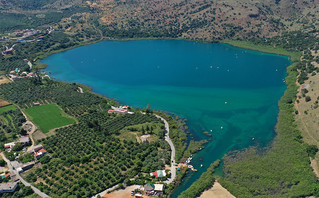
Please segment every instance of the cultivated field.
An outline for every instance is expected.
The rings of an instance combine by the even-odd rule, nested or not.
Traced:
[[[4,106],[0,107],[0,113],[6,112],[10,110],[16,110],[16,107],[13,105],[6,105],[8,106]]]
[[[47,133],[48,132],[52,129],[60,127],[74,123],[75,121],[74,119],[67,117],[67,114],[60,109],[56,104],[48,104],[46,105],[36,106],[25,110],[25,112],[34,123],[39,126],[39,127],[43,133]]]

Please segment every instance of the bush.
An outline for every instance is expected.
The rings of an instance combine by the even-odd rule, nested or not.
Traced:
[[[307,102],[311,101],[311,97],[310,96],[306,96],[305,101]]]
[[[0,160],[0,166],[4,167],[6,164],[7,163],[3,160]]]
[[[311,158],[315,158],[316,153],[319,151],[318,147],[315,145],[308,145],[307,143],[306,148],[306,150],[308,154]]]
[[[21,151],[23,149],[23,145],[19,144],[16,144],[12,149],[12,151]]]

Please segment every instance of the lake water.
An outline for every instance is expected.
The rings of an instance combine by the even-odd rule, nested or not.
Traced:
[[[273,138],[278,111],[278,101],[283,94],[286,86],[283,80],[286,74],[286,67],[291,64],[287,57],[263,53],[234,47],[224,44],[201,43],[175,40],[142,40],[140,41],[106,41],[74,49],[47,57],[42,62],[48,64],[47,71],[51,73],[52,77],[65,81],[82,83],[92,87],[95,92],[109,97],[118,99],[121,103],[145,108],[149,103],[152,108],[175,113],[187,119],[191,134],[193,139],[210,139],[202,132],[207,131],[212,134],[212,140],[206,145],[204,149],[195,155],[192,164],[199,171],[190,173],[186,176],[181,185],[177,188],[172,197],[176,197],[193,183],[209,165],[217,159],[221,159],[224,154],[231,150],[243,148],[252,145],[266,146]],[[199,168],[202,163],[204,168]]]

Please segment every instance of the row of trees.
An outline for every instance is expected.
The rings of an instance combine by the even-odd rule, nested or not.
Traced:
[[[23,128],[22,130],[22,125],[26,120],[25,118],[19,109],[15,109],[17,110],[10,110],[6,112],[2,112],[0,115],[0,144],[6,143],[6,142],[14,140],[18,134],[24,135],[26,132]]]

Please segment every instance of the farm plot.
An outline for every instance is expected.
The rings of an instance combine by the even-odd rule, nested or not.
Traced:
[[[39,126],[39,127],[43,133],[47,133],[48,132],[52,129],[60,127],[71,124],[72,124],[76,121],[74,119],[67,117],[66,113],[61,110],[56,104],[48,104],[46,105],[36,106],[25,110],[25,112],[34,123]]]

